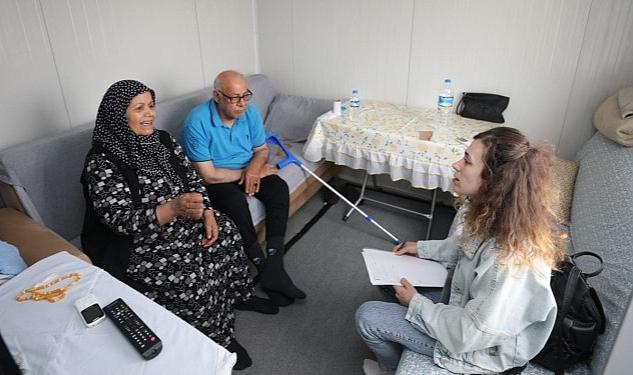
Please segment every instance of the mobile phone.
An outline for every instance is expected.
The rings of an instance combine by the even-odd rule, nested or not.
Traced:
[[[96,325],[105,319],[105,313],[101,308],[95,296],[91,294],[89,294],[76,300],[74,304],[84,324],[88,327],[92,327]]]

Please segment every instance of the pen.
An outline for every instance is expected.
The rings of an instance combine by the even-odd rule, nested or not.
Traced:
[[[402,241],[395,250],[396,251],[398,251],[403,248],[406,242],[407,241]]]

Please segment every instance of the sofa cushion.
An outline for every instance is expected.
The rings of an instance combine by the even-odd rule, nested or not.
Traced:
[[[79,127],[51,136],[11,147],[0,152],[0,181],[12,185],[27,214],[37,222],[45,225],[68,240],[79,235],[83,221],[84,201],[81,188],[80,179],[85,157],[91,145],[93,125]]]
[[[262,74],[256,74],[247,77],[247,84],[253,95],[252,99],[250,103],[257,108],[263,121],[265,121],[269,111],[269,108],[275,97],[278,93],[270,81],[268,77]]]
[[[421,374],[428,375],[453,375],[453,373],[434,364],[433,360],[431,357],[408,350],[404,350],[396,372],[397,375],[417,375]],[[522,373],[522,375],[550,375],[554,373],[537,365],[530,363],[526,369]],[[583,364],[579,364],[566,373],[577,375],[582,375],[589,374],[589,368]]]
[[[200,103],[209,100],[212,92],[211,88],[206,88],[189,94],[165,101],[161,101],[159,96],[158,99],[156,125],[157,128],[168,132],[180,142],[181,138],[181,130],[183,122],[191,109]]]
[[[306,140],[310,132],[316,118],[331,109],[332,101],[328,100],[302,97],[293,95],[279,94],[275,98],[270,107],[268,116],[266,119],[266,129],[274,132],[281,140],[292,142],[302,142]]]
[[[578,153],[579,169],[575,185],[571,216],[571,237],[575,251],[594,251],[604,258],[604,269],[600,275],[588,279],[597,291],[603,305],[607,319],[606,333],[599,337],[591,366],[595,374],[602,373],[625,313],[633,288],[633,252],[630,247],[633,242],[633,165],[633,150],[622,146],[606,138],[600,133],[596,133],[583,147]]]
[[[299,187],[310,174],[292,163],[279,171],[279,176],[282,177],[287,184],[291,193]],[[248,196],[247,200],[253,221],[255,226],[265,218],[265,211],[262,203],[254,197]],[[321,163],[316,163],[307,161],[302,157],[301,153],[304,143],[286,143],[285,145],[293,155],[312,171],[315,171]],[[271,146],[271,150],[268,163],[275,165],[285,158],[279,147]]]

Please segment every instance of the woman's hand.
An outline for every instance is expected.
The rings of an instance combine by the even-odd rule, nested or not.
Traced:
[[[408,306],[410,302],[413,297],[417,292],[416,288],[405,278],[400,279],[402,286],[396,285],[393,286],[398,300],[403,306]]]
[[[157,220],[159,225],[164,225],[172,221],[177,217],[189,218],[195,220],[201,219],[204,210],[203,197],[201,193],[186,193],[157,206],[155,209]]]
[[[202,241],[202,245],[206,247],[211,245],[218,239],[219,233],[218,227],[213,210],[208,209],[203,212],[203,217],[205,232],[205,237]]]
[[[202,194],[195,192],[185,193],[177,197],[170,202],[174,211],[175,216],[187,218],[195,220],[201,219],[203,214],[204,209],[203,198]]]
[[[409,255],[418,256],[417,242],[413,241],[407,241],[399,245],[393,246],[395,247],[391,250],[397,255]]]

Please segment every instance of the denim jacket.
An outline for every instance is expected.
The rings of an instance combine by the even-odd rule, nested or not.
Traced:
[[[434,302],[417,293],[410,302],[406,317],[414,326],[437,341],[434,350],[434,363],[455,373],[477,374],[494,373],[525,364],[539,352],[545,344],[554,325],[557,308],[550,286],[551,269],[545,263],[537,263],[533,271],[526,267],[512,268],[498,263],[499,246],[494,239],[474,240],[461,244],[461,232],[460,227],[446,240],[418,241],[418,253],[421,258],[436,260],[445,264],[456,264],[452,282],[449,305]],[[462,219],[466,207],[462,207],[456,218],[457,223]]]

